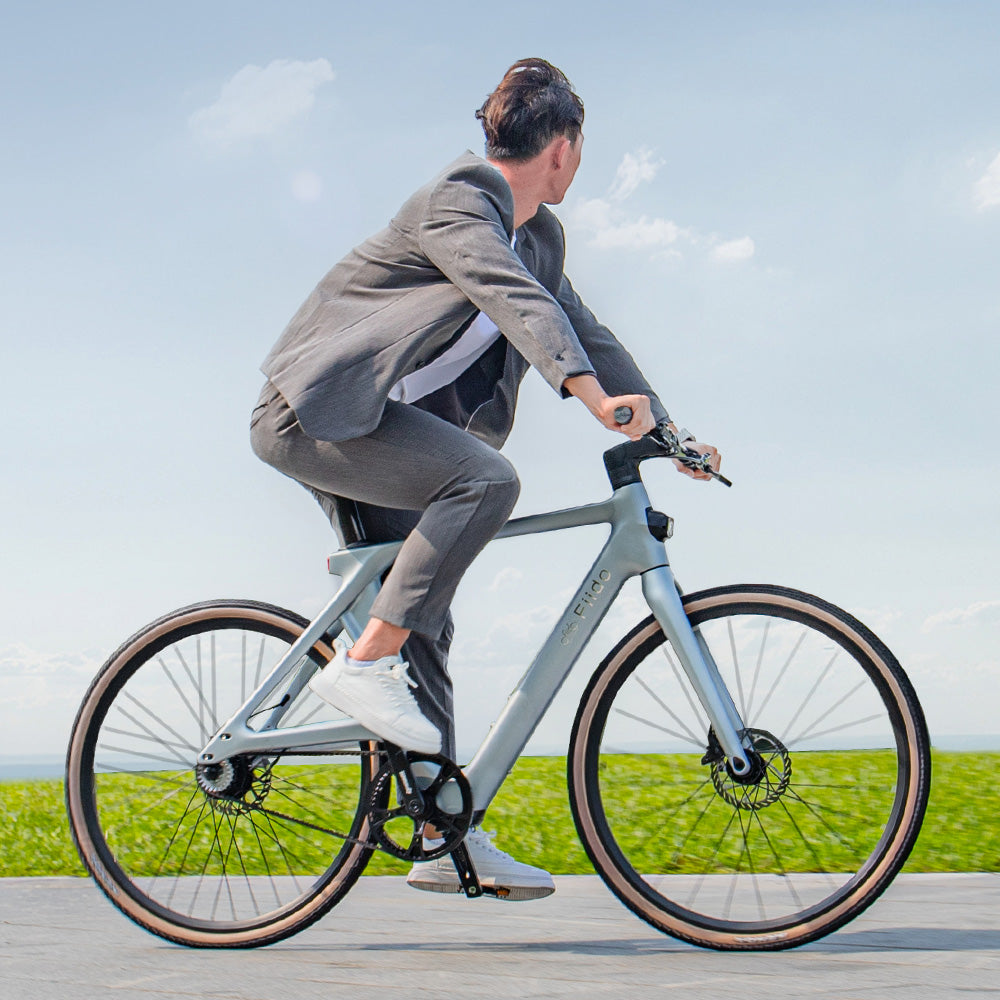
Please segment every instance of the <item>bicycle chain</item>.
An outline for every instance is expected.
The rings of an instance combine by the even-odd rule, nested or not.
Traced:
[[[377,838],[364,839],[296,817],[265,807],[261,804],[256,804],[249,807],[248,812],[255,812],[270,817],[278,818],[340,839],[347,843],[360,845],[372,850],[378,850],[399,858],[398,853],[383,846]],[[331,750],[315,751],[296,749],[287,752],[296,756],[310,756],[327,757],[331,756],[374,757],[385,758],[385,750]],[[275,764],[285,754],[279,753],[265,755],[273,758],[263,771],[265,775],[269,775]],[[369,785],[374,788],[382,772],[380,771],[370,780]],[[369,793],[365,794],[365,803],[369,803]]]

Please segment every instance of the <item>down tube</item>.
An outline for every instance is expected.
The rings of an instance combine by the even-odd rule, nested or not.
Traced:
[[[613,531],[585,580],[560,617],[555,627],[514,690],[501,714],[465,771],[473,793],[474,808],[478,813],[487,808],[587,643],[626,581],[641,571],[630,554],[617,545],[619,531]]]

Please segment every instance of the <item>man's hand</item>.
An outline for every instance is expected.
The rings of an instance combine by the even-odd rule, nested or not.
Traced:
[[[591,375],[581,375],[567,378],[562,386],[570,393],[580,399],[595,417],[607,428],[624,434],[632,440],[637,440],[655,427],[655,421],[652,415],[649,398],[644,395],[607,396],[597,379]],[[632,419],[626,424],[620,424],[614,419],[615,408],[628,406],[632,411]]]
[[[695,441],[687,441],[682,444],[683,448],[696,452],[702,456],[709,455],[711,468],[717,472],[720,470],[721,456],[717,449],[713,446]],[[679,471],[688,476],[698,480],[711,480],[712,476],[707,472],[692,468],[683,464],[681,460],[674,458],[672,460]]]

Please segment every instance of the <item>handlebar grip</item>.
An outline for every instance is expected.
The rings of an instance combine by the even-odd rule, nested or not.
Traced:
[[[624,425],[630,423],[633,417],[633,411],[631,407],[623,405],[615,408],[614,413],[614,418],[617,424]]]

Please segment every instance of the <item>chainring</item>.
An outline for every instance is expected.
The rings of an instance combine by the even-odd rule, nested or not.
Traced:
[[[402,807],[397,773],[388,762],[384,763],[369,785],[366,800],[366,807],[370,828],[370,835],[382,849],[400,859],[413,862],[429,861],[448,854],[463,841],[471,822],[473,807],[472,793],[467,779],[456,763],[444,756],[407,752],[406,757],[424,799],[424,810],[420,816],[412,816]],[[457,812],[446,811],[437,801],[441,792],[453,797],[456,789],[461,800],[461,809]],[[424,847],[424,831],[427,826],[434,826],[444,842],[431,848]]]

